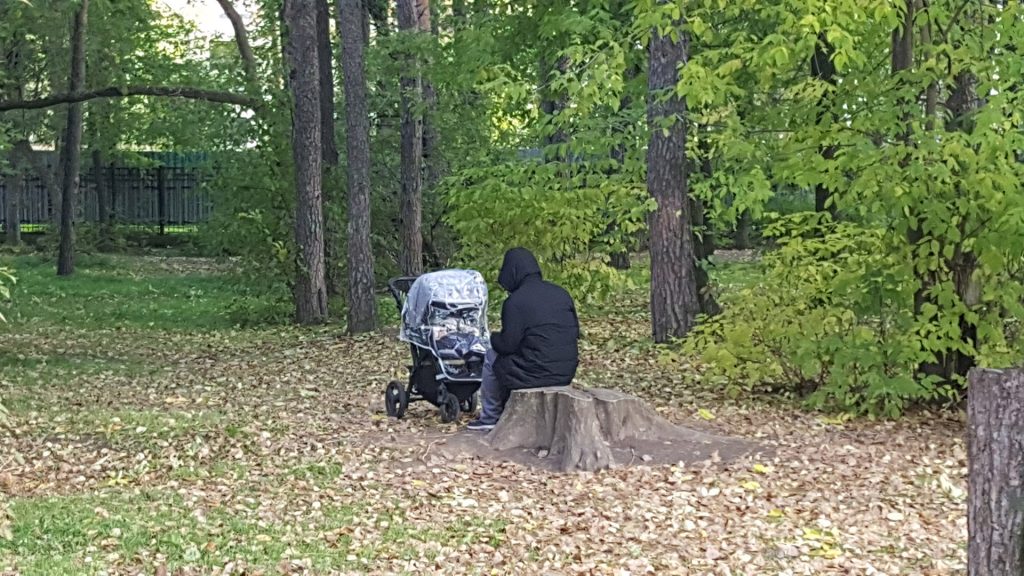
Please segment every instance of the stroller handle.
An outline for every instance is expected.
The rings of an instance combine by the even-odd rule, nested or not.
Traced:
[[[418,276],[401,276],[392,278],[387,283],[389,291],[393,297],[400,313],[403,307],[403,297],[408,293]]]

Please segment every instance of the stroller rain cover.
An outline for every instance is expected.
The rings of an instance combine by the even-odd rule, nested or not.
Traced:
[[[482,357],[489,348],[489,331],[487,325],[487,309],[488,291],[486,283],[480,273],[474,270],[448,269],[424,274],[418,277],[410,288],[401,313],[399,339],[430,350],[441,360],[467,359],[471,356]]]

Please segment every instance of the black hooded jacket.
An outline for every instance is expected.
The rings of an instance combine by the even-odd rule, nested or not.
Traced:
[[[540,268],[534,256],[525,248],[515,248],[506,252],[498,282],[510,293],[502,308],[502,330],[491,335],[491,344],[497,356],[494,366],[499,382],[510,389],[516,389],[568,385],[573,381],[578,365],[579,323],[574,303],[567,291],[555,284],[543,280]]]

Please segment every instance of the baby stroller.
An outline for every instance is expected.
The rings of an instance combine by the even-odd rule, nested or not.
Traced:
[[[409,343],[412,357],[407,384],[392,380],[385,390],[385,406],[389,416],[403,418],[409,403],[424,400],[439,408],[442,422],[454,422],[461,412],[473,413],[476,408],[476,394],[480,386],[485,355],[489,347],[489,333],[487,327],[487,286],[480,273],[472,270],[451,269],[428,273],[415,277],[398,277],[389,281],[388,286],[401,314],[399,340]]]

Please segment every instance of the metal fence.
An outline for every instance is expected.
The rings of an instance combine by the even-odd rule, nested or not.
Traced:
[[[101,222],[102,201],[99,196],[101,190],[107,190],[106,204],[110,222],[117,225],[158,231],[162,234],[170,230],[194,229],[209,218],[213,208],[210,195],[203,185],[208,171],[185,158],[159,154],[149,154],[154,161],[165,162],[157,166],[139,167],[110,165],[86,169],[81,173],[79,192],[76,199],[76,222]],[[34,171],[25,177],[25,192],[19,202],[20,222],[25,229],[44,227],[56,221],[61,206],[55,206],[43,180]],[[7,193],[14,181],[12,176],[0,180],[0,228],[6,221]],[[56,158],[53,153],[37,152],[52,173]]]

